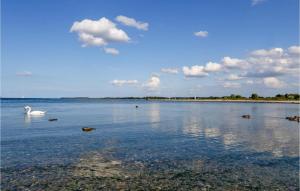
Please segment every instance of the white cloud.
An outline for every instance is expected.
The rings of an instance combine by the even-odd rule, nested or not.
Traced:
[[[32,76],[32,72],[28,71],[20,71],[22,72],[18,72],[17,71],[16,76],[28,77]]]
[[[184,66],[182,69],[185,76],[186,77],[203,77],[208,76],[210,72],[217,72],[221,70],[222,68],[222,66],[220,64],[212,62],[208,62],[205,66],[198,65],[190,66],[192,67]]]
[[[264,85],[271,88],[280,88],[284,86],[284,82],[281,81],[274,77],[266,77],[268,78],[264,78],[263,81]]]
[[[119,51],[117,49],[113,48],[109,48],[105,47],[104,50],[106,54],[118,55],[119,53]]]
[[[179,72],[178,68],[162,68],[161,71],[162,72],[166,73],[175,74],[179,73]]]
[[[136,21],[134,18],[130,18],[125,16],[119,15],[121,16],[117,16],[115,20],[127,26],[135,27],[136,28],[140,30],[144,30],[147,31],[149,26],[149,24],[145,22]]]
[[[248,65],[247,61],[241,59],[233,58],[226,56],[228,57],[224,57],[222,60],[223,65],[227,68],[233,68],[231,69],[235,68],[240,69],[247,68],[248,66]]]
[[[228,56],[223,58],[220,64],[212,62],[209,62],[205,65],[183,66],[182,70],[185,77],[204,77],[208,76],[212,73],[215,73],[220,71],[220,75],[228,74],[227,78],[222,76],[219,78],[222,82],[222,85],[227,88],[237,88],[247,84],[264,84],[268,87],[278,88],[279,87],[286,87],[287,84],[277,79],[278,75],[284,81],[295,79],[299,79],[300,67],[300,58],[299,60],[300,52],[300,47],[296,46],[292,46],[286,49],[280,48],[262,49],[256,50],[251,52],[249,56],[243,59],[233,58]],[[233,82],[233,81],[244,79],[241,83]],[[288,85],[293,84],[291,81]],[[254,78],[258,78],[254,82]]]
[[[194,35],[198,37],[202,37],[203,38],[208,36],[208,32],[206,31],[197,31],[199,32],[195,32]]]
[[[143,83],[143,87],[147,88],[149,90],[156,90],[160,85],[160,80],[159,76],[155,75],[152,75],[148,81],[144,84]]]
[[[288,48],[288,52],[291,54],[293,54],[300,55],[300,46],[292,46]]]
[[[221,70],[222,66],[220,64],[211,62],[208,62],[205,67],[204,70],[207,72],[216,72]]]
[[[186,77],[203,77],[208,76],[208,73],[205,71],[204,66],[203,66],[193,65],[195,66],[191,66],[190,68],[186,66],[185,66],[182,68],[183,72]]]
[[[223,85],[224,88],[240,88],[240,86],[241,88],[240,83],[234,82],[225,82]]]
[[[247,79],[246,84],[254,84],[253,80],[248,80]]]
[[[118,86],[129,85],[133,85],[138,84],[138,81],[136,80],[114,80],[110,82],[112,85]]]
[[[252,52],[250,57],[247,60],[251,66],[250,70],[247,71],[246,76],[251,77],[273,77],[287,74],[296,75],[299,73],[300,59],[296,56],[294,55],[297,55],[297,47],[294,46],[289,48],[285,50],[281,48],[273,48],[268,50],[264,49],[257,50]]]
[[[242,77],[236,74],[230,74],[227,79],[233,81],[242,79]]]
[[[252,56],[261,57],[271,56],[272,57],[279,57],[283,55],[284,50],[281,48],[271,48],[273,49],[265,50],[267,49],[262,49],[256,50],[251,53]]]
[[[254,6],[258,4],[262,3],[267,0],[252,0],[252,1],[251,5]]]
[[[122,30],[117,28],[115,23],[104,17],[103,17],[98,20],[94,20],[86,19],[79,21],[74,22],[70,30],[70,32],[75,32],[79,35],[79,40],[84,44],[81,46],[102,46],[106,45],[111,42],[128,42],[130,39],[126,33]]]

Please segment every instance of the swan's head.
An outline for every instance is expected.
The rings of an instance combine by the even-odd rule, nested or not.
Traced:
[[[25,106],[24,108],[25,112],[27,112],[32,109],[31,108],[30,106]]]

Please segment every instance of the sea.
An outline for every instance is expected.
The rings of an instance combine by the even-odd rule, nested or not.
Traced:
[[[299,115],[299,104],[257,103],[188,102],[154,101],[138,99],[9,99],[1,98],[1,190],[299,190],[299,122],[286,120],[287,116]],[[31,116],[24,114],[24,106],[30,106],[34,110],[46,111],[45,116]],[[95,129],[88,132],[82,131],[85,126]],[[240,117],[243,115],[250,115],[250,119]],[[48,121],[54,117],[57,121]]]

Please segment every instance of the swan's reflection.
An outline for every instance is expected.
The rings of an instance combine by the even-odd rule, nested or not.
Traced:
[[[24,123],[27,125],[31,124],[35,119],[40,119],[44,117],[45,116],[33,116],[25,114],[24,115]]]
[[[26,124],[30,124],[31,122],[31,116],[30,115],[26,115],[25,113],[24,118],[24,123]]]

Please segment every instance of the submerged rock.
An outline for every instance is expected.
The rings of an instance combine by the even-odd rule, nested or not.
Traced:
[[[122,170],[121,166],[121,162],[117,160],[109,160],[99,153],[94,153],[86,157],[80,159],[79,163],[75,166],[74,176],[85,177],[116,177],[123,177],[126,175],[125,174]]]
[[[252,117],[249,115],[242,115],[241,117],[243,118],[250,119]]]
[[[82,130],[82,131],[87,132],[89,132],[95,130],[96,128],[87,127],[83,127]]]
[[[295,121],[300,122],[300,116],[289,116],[291,117],[286,117],[287,120],[291,121]]]

